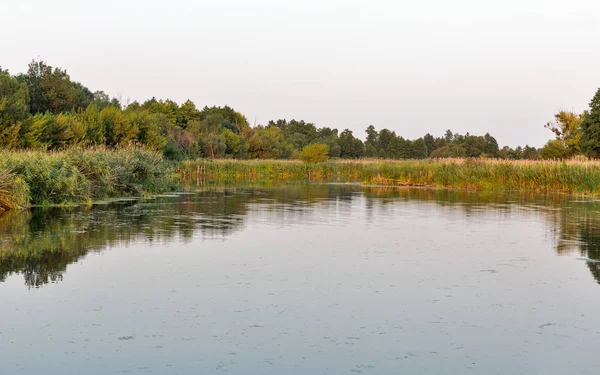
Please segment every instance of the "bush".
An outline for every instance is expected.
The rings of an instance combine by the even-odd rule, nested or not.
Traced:
[[[94,199],[164,192],[174,188],[174,181],[171,176],[171,168],[159,152],[146,150],[136,147],[124,147],[112,150],[102,148],[86,149],[73,149],[57,152],[25,151],[16,151],[0,150],[0,204],[4,209],[28,206],[32,204],[46,205],[88,202]]]
[[[305,162],[309,163],[313,163],[326,162],[329,158],[329,146],[325,144],[313,144],[306,146],[302,149],[301,154],[301,159]]]

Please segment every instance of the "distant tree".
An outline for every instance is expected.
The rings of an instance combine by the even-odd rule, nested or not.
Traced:
[[[411,153],[411,141],[406,140],[402,137],[393,137],[389,142],[386,151],[387,156],[394,159],[406,159],[410,157]]]
[[[367,135],[365,143],[366,148],[367,147],[372,146],[373,150],[376,147],[378,139],[378,133],[373,125],[369,125],[365,131]]]
[[[373,144],[367,144],[365,148],[365,156],[371,158],[377,157],[377,151]]]
[[[251,157],[266,159],[289,158],[292,153],[292,148],[286,141],[281,130],[275,126],[269,126],[267,127],[258,127],[254,130],[254,134],[248,139],[249,147],[249,152]]]
[[[411,147],[411,151],[410,158],[415,159],[423,159],[428,157],[428,151],[427,146],[424,139],[420,138],[413,141],[412,140]]]
[[[113,106],[109,106],[101,110],[99,114],[100,118],[101,126],[104,130],[106,143],[111,146],[120,145],[125,145],[134,142],[138,139],[139,128],[137,123],[129,121],[122,110]]]
[[[460,145],[455,144],[451,144],[436,149],[431,153],[430,158],[445,158],[454,157],[458,158],[466,156],[466,151],[464,147]]]
[[[590,111],[585,114],[580,126],[581,128],[581,142],[580,140],[581,149],[587,156],[595,158],[600,157],[600,90],[599,88],[595,95],[590,102]]]
[[[580,153],[581,133],[581,124],[583,119],[583,115],[580,115],[573,112],[565,111],[561,111],[554,115],[554,120],[545,124],[545,128],[550,129],[555,135],[564,145],[567,149],[570,156],[575,155]]]
[[[488,133],[486,133],[483,138],[486,144],[486,145],[484,149],[484,153],[488,156],[492,157],[496,157],[498,156],[499,148],[498,143],[494,137],[493,137]]]
[[[83,109],[93,102],[94,96],[92,92],[77,82],[72,82],[66,71],[60,68],[54,68],[48,65],[43,61],[34,61],[29,64],[28,72],[17,77],[19,81],[27,84],[29,91],[31,113],[43,113],[47,111],[54,113],[67,112],[67,111]]]
[[[162,131],[170,121],[164,114],[153,114],[149,112],[139,110],[141,111],[132,111],[124,113],[126,116],[125,121],[128,125],[130,129],[138,129],[137,141],[149,149],[158,150],[162,150],[167,142],[166,138],[163,136]]]
[[[387,156],[387,152],[390,143],[396,136],[395,132],[391,131],[385,128],[380,130],[378,136],[378,140],[376,148],[379,150],[385,150]],[[393,155],[389,155],[390,158]]]
[[[362,157],[364,154],[364,146],[362,142],[358,139],[354,137],[352,131],[346,129],[339,135],[339,143],[341,151],[341,157],[344,158],[354,158],[354,159]]]
[[[94,145],[104,145],[106,140],[105,135],[105,131],[103,122],[101,121],[99,108],[94,104],[90,104],[86,109],[78,114],[80,121],[85,124],[86,134],[85,138],[89,144]]]
[[[211,133],[204,137],[202,140],[204,155],[211,158],[216,158],[224,156],[227,149],[227,146],[224,138],[220,135],[213,134]]]
[[[176,124],[184,128],[186,127],[189,121],[194,120],[200,120],[200,111],[196,107],[196,105],[189,99],[181,105],[177,113],[176,120]]]
[[[431,134],[427,133],[423,138],[424,141],[426,145],[428,153],[428,155],[430,154],[437,148],[435,139]]]
[[[324,162],[328,160],[329,156],[329,146],[326,144],[313,144],[306,146],[302,149],[301,154],[301,158],[304,162],[311,163],[315,163]]]
[[[555,139],[549,141],[540,149],[539,154],[542,159],[564,159],[570,157],[570,152],[561,139]]]
[[[488,145],[484,137],[468,135],[466,135],[462,144],[465,150],[465,156],[470,157],[478,157],[485,153],[486,149]]]
[[[523,159],[534,160],[535,160],[539,159],[539,153],[537,149],[528,145],[526,145],[523,149]]]
[[[448,143],[452,142],[454,140],[454,136],[451,130],[449,128],[444,135],[444,140]]]
[[[232,131],[228,129],[224,129],[220,135],[224,141],[226,146],[225,155],[229,157],[240,159],[247,158],[248,154],[248,150],[249,146],[241,137]]]
[[[26,83],[20,83],[6,71],[0,70],[0,147],[9,148],[16,148],[19,144],[19,133],[21,129],[23,121],[27,119],[29,115],[29,95]]]

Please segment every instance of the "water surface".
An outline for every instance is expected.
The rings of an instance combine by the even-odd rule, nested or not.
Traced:
[[[352,185],[309,185],[301,186],[231,188],[205,187],[191,193],[149,200],[133,200],[69,209],[39,209],[0,216],[0,374],[353,374],[502,374],[597,373],[596,349],[600,336],[600,266],[592,260],[600,258],[600,203],[574,200],[564,196],[492,195],[426,189],[366,188]]]

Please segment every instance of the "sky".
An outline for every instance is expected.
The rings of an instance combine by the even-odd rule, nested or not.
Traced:
[[[182,102],[190,98],[199,107],[227,104],[246,115],[251,124],[265,124],[272,119],[301,119],[322,126],[350,129],[362,139],[367,125],[390,129],[411,140],[428,133],[441,137],[450,128],[453,132],[479,134],[492,133],[501,145],[532,145],[540,147],[553,135],[542,126],[559,110],[583,111],[600,85],[600,0],[515,0],[493,1],[471,0],[362,0],[255,0],[249,1],[217,0],[101,0],[0,0],[0,66],[14,74],[26,71],[28,62],[38,58],[67,70],[72,78],[91,88],[125,99],[142,101],[153,96]]]

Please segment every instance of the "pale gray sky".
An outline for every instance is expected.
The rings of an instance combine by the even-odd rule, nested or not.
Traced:
[[[168,98],[181,102],[189,98],[199,105],[230,105],[258,124],[276,118],[303,119],[326,127],[349,128],[363,139],[366,126],[387,127],[406,137],[415,138],[428,132],[439,137],[449,128],[456,132],[482,134],[489,131],[503,145],[531,144],[540,147],[552,134],[542,126],[559,109],[583,111],[600,84],[600,0],[512,0],[494,1],[472,0],[369,0],[257,0],[249,1],[215,0],[194,1],[174,0],[111,0],[95,1],[73,0],[0,0],[0,65],[14,73],[25,71],[30,59],[40,57],[52,65],[65,67],[72,77],[94,90],[101,89],[108,93],[142,101],[149,97]]]

